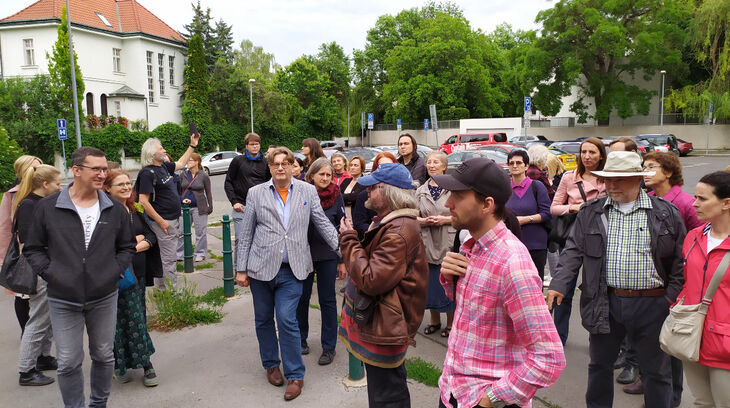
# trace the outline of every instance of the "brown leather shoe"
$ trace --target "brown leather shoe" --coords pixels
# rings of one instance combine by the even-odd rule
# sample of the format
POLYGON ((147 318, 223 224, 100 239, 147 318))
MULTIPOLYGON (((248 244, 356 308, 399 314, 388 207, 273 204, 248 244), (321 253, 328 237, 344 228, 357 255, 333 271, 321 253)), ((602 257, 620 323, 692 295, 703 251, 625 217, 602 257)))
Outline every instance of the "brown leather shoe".
POLYGON ((640 378, 634 382, 623 386, 623 392, 634 395, 643 394, 644 390, 644 387, 642 382, 640 378))
POLYGON ((275 386, 281 386, 285 383, 281 372, 279 367, 277 366, 266 370, 267 379, 269 383, 275 386))
POLYGON ((294 399, 300 395, 303 387, 303 380, 289 380, 286 389, 284 396, 285 400, 289 401, 294 399))

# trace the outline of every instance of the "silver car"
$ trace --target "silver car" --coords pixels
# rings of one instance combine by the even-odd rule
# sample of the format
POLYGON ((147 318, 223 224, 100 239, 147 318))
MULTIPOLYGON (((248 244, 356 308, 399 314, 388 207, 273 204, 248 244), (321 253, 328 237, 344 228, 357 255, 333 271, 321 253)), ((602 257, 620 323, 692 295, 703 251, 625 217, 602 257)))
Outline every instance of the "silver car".
POLYGON ((201 166, 207 175, 211 175, 215 174, 226 173, 231 162, 235 157, 240 155, 240 153, 233 151, 220 151, 216 152, 212 152, 205 155, 202 158, 201 166))

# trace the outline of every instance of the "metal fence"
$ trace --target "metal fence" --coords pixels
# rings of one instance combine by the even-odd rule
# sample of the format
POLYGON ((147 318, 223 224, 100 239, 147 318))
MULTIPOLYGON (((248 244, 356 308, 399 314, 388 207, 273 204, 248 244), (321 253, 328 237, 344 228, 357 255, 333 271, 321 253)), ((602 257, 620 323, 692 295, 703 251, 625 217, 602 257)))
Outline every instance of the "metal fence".
MULTIPOLYGON (((438 121, 438 129, 460 129, 460 120, 445 120, 443 121, 438 121)), ((401 129, 405 131, 406 130, 424 130, 424 122, 410 122, 408 123, 402 123, 401 129)), ((393 131, 397 130, 397 124, 377 124, 373 127, 375 131, 393 131)), ((432 125, 429 121, 429 130, 433 129, 432 125)))

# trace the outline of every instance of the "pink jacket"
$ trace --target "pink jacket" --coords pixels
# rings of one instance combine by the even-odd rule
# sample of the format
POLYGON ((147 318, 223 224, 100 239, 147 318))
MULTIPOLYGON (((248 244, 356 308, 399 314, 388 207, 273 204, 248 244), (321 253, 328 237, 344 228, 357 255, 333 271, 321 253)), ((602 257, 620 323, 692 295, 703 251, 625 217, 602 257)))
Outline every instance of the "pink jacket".
MULTIPOLYGON (((662 197, 673 204, 677 207, 683 219, 687 232, 697 227, 704 225, 704 223, 698 220, 695 208, 692 205, 695 199, 690 194, 683 192, 681 186, 675 185, 662 197)), ((655 191, 650 191, 648 195, 655 195, 655 191)))
POLYGON ((569 210, 569 206, 573 204, 583 204, 584 202, 578 187, 577 182, 582 181, 583 188, 588 202, 594 199, 605 195, 605 184, 597 178, 594 183, 583 180, 575 171, 569 171, 564 173, 561 180, 554 197, 550 209, 551 214, 556 216, 568 214, 569 210))
POLYGON ((0 266, 4 261, 5 255, 12 236, 12 219, 11 215, 13 198, 19 187, 16 185, 3 194, 2 201, 0 204, 0 266))
MULTIPOLYGON (((712 277, 726 251, 730 250, 730 236, 707 255, 707 238, 706 231, 709 231, 710 224, 690 230, 684 241, 682 253, 685 260, 684 271, 685 283, 677 299, 684 298, 684 304, 689 305, 699 304, 706 291, 712 277)), ((700 352, 699 363, 706 366, 730 370, 730 312, 730 271, 727 271, 710 305, 704 324, 700 352)))

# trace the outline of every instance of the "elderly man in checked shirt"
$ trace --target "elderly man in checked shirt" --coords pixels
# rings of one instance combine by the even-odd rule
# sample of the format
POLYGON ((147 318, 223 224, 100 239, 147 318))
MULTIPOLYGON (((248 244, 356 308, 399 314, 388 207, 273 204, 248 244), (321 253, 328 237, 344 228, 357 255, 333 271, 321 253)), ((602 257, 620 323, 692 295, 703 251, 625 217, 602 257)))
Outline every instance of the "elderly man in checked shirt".
POLYGON ((440 392, 440 407, 530 407, 532 398, 538 389, 552 385, 558 378, 565 365, 563 347, 543 298, 541 281, 527 249, 503 224, 505 205, 512 192, 508 178, 502 169, 490 159, 480 157, 466 161, 451 175, 433 176, 434 181, 443 188, 452 192, 445 205, 450 211, 454 228, 468 230, 472 236, 461 246, 461 253, 448 252, 442 264, 441 282, 450 298, 455 296, 456 309, 442 376, 439 381, 440 392))
POLYGON ((668 408, 674 405, 672 390, 672 377, 669 357, 660 348, 658 339, 662 324, 683 285, 682 258, 682 245, 686 233, 683 220, 677 208, 666 200, 646 194, 640 187, 643 175, 653 175, 654 171, 643 171, 641 158, 636 152, 611 151, 602 171, 593 171, 595 175, 605 178, 607 196, 585 204, 578 214, 548 291, 547 304, 551 306, 554 299, 560 305, 568 284, 583 266, 583 274, 580 300, 582 324, 589 332, 589 362, 586 407, 611 407, 613 403, 613 365, 625 334, 636 350, 644 388, 645 405, 649 408, 668 408))

